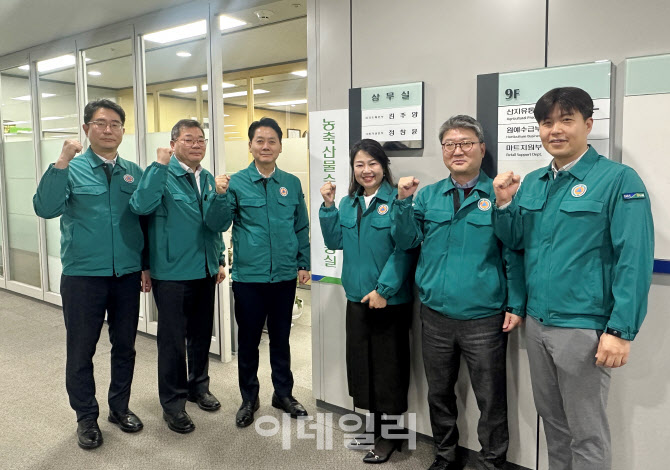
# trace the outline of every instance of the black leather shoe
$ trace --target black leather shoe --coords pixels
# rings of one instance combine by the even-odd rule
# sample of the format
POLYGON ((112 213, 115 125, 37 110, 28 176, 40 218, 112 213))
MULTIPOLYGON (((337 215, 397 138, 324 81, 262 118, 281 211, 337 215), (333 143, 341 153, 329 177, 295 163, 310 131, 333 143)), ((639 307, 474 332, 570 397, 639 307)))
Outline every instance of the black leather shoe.
POLYGON ((401 451, 403 440, 391 440, 379 436, 375 442, 374 449, 369 451, 363 459, 364 463, 375 464, 386 463, 395 450, 401 451))
POLYGON ((143 424, 141 420, 131 411, 127 410, 123 412, 118 412, 110 410, 108 421, 112 423, 117 425, 121 430, 125 432, 132 433, 137 432, 143 429, 143 424))
POLYGON ((201 394, 196 396, 188 396, 188 401, 197 403, 199 407, 203 410, 211 412, 218 410, 221 406, 220 402, 209 392, 205 392, 201 394))
POLYGON ((273 392, 272 401, 272 406, 276 408, 281 409, 286 413, 290 414, 292 418, 304 417, 309 416, 305 409, 294 397, 290 395, 286 397, 279 397, 273 392))
POLYGON ((440 456, 436 456, 436 457, 432 464, 427 470, 456 470, 462 468, 455 462, 450 462, 440 456))
POLYGON ((83 449, 89 450, 101 446, 103 442, 103 438, 96 419, 84 419, 78 423, 77 429, 78 445, 83 449))
POLYGON ((254 412, 258 411, 260 404, 258 396, 254 402, 245 400, 240 407, 236 415, 236 423, 237 427, 242 428, 249 426, 254 420, 254 412))
POLYGON ((192 432, 195 428, 195 426, 188 414, 184 411, 181 411, 174 414, 170 414, 164 411, 163 414, 163 419, 167 422, 169 429, 175 432, 179 433, 184 434, 192 432))

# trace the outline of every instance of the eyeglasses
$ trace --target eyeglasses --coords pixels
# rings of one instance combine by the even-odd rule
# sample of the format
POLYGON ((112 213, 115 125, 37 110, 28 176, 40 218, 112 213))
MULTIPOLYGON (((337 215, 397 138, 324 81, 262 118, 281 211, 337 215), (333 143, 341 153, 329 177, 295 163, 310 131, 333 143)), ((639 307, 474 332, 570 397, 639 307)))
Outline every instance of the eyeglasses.
POLYGON ((108 122, 103 120, 98 120, 94 121, 90 121, 87 125, 93 125, 99 130, 104 130, 108 127, 115 131, 122 129, 123 125, 121 122, 117 121, 108 122))
POLYGON ((442 148, 448 153, 452 153, 455 151, 456 147, 460 147, 463 152, 467 152, 472 150, 474 144, 477 143, 482 143, 480 142, 464 141, 459 143, 452 142, 448 142, 442 143, 442 148))
POLYGON ((196 143, 200 146, 204 146, 208 143, 208 139, 201 139, 203 138, 195 140, 191 139, 183 139, 178 141, 182 142, 185 146, 189 147, 193 147, 196 143))

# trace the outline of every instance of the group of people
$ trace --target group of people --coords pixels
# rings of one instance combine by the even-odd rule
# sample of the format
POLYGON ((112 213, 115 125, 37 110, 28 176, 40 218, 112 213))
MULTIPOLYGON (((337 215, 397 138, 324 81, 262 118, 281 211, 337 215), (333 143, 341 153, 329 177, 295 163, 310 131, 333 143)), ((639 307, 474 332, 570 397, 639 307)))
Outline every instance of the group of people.
MULTIPOLYGON (((545 93, 533 107, 542 144, 553 159, 550 165, 529 173, 524 179, 510 171, 491 178, 480 169, 486 152, 483 126, 471 116, 455 115, 442 124, 438 135, 449 176, 418 191, 420 181, 412 175, 400 178, 395 189, 388 157, 378 142, 364 138, 350 151, 351 179, 347 195, 335 206, 335 185, 329 182, 320 189, 324 202, 318 213, 326 247, 343 250, 342 282, 346 295, 346 360, 349 391, 356 407, 370 410, 375 445, 362 460, 369 463, 384 463, 404 441, 379 425, 406 411, 409 379, 409 329, 412 313, 412 268, 420 302, 421 348, 428 388, 428 400, 436 457, 428 470, 459 469, 456 452, 459 438, 455 389, 462 355, 465 361, 480 415, 477 431, 481 448, 476 464, 483 469, 503 469, 509 442, 507 408, 506 360, 507 334, 527 319, 525 332, 535 406, 544 424, 551 470, 603 470, 611 468, 611 446, 606 406, 612 368, 626 365, 631 345, 645 317, 653 267, 653 226, 648 192, 635 170, 601 156, 587 143, 593 124, 593 100, 583 89, 562 86, 545 93)), ((362 436, 351 441, 353 447, 371 443, 362 436)))
MULTIPOLYGON (((420 299, 421 347, 428 387, 428 400, 436 457, 429 470, 457 469, 458 426, 455 388, 463 356, 481 415, 477 429, 481 449, 477 463, 483 469, 502 469, 508 448, 506 354, 508 334, 527 318, 525 331, 535 406, 543 420, 551 470, 610 469, 611 448, 606 406, 612 368, 626 365, 631 344, 645 316, 653 266, 653 226, 648 192, 634 170, 601 156, 586 142, 593 125, 593 100, 580 88, 566 87, 547 91, 533 108, 542 144, 554 160, 522 179, 510 171, 492 178, 480 169, 486 152, 483 126, 471 116, 454 115, 440 127, 438 135, 449 176, 418 191, 420 180, 409 175, 394 182, 388 157, 378 142, 364 138, 350 150, 351 179, 347 193, 336 206, 336 184, 323 184, 319 220, 326 247, 344 251, 342 282, 346 296, 346 361, 349 392, 355 407, 370 411, 370 427, 349 446, 368 450, 363 462, 382 463, 403 446, 403 434, 382 430, 403 428, 397 417, 407 411, 410 368, 409 330, 412 321, 414 282, 420 299)), ((259 407, 258 347, 265 322, 269 333, 273 387, 272 405, 297 418, 308 414, 292 394, 289 339, 296 282, 307 283, 310 269, 308 216, 299 179, 275 166, 282 149, 282 132, 275 120, 264 118, 249 127, 250 166, 232 176, 214 176, 200 166, 208 144, 200 122, 186 119, 174 124, 169 148, 158 148, 156 161, 144 169, 118 156, 126 114, 117 103, 100 99, 86 105, 84 130, 91 145, 83 154, 80 142, 65 141, 61 155, 43 175, 33 201, 36 213, 43 218, 61 217, 62 298, 67 337, 66 388, 78 422, 78 444, 87 450, 102 445, 92 361, 106 313, 112 347, 108 420, 127 432, 141 431, 143 422, 128 408, 134 365, 140 291, 153 291, 158 309, 158 388, 164 419, 171 430, 187 434, 195 427, 184 406, 189 399, 208 412, 221 407, 209 388, 208 360, 216 285, 226 278, 223 234, 232 224, 234 313, 239 327, 238 370, 242 404, 236 415, 236 426, 250 426, 259 407)))
POLYGON ((259 406, 258 349, 265 321, 271 339, 270 358, 274 391, 272 405, 295 418, 308 415, 303 406, 292 396, 293 378, 290 367, 289 335, 297 281, 307 283, 310 269, 308 216, 299 178, 277 169, 275 162, 282 150, 282 131, 275 120, 264 118, 249 127, 249 149, 255 161, 232 177, 215 177, 201 166, 208 142, 200 122, 190 119, 179 120, 172 129, 169 148, 158 148, 156 160, 144 170, 117 154, 124 134, 125 112, 118 104, 104 98, 85 105, 83 129, 91 146, 75 158, 84 149, 77 140, 65 140, 60 157, 43 174, 32 203, 37 215, 46 219, 60 216, 62 273, 61 288, 67 343, 66 386, 70 404, 77 414, 77 445, 91 450, 102 445, 92 361, 106 315, 111 349, 111 381, 108 394, 109 420, 125 432, 138 432, 144 427, 140 418, 129 409, 141 292, 153 291, 158 311, 158 390, 164 418, 170 430, 187 434, 196 428, 185 408, 186 401, 195 402, 202 410, 213 412, 222 406, 210 390, 208 367, 213 326, 216 286, 226 278, 223 232, 233 225, 234 260, 232 273, 236 320, 239 328, 238 370, 242 404, 234 419, 240 428, 252 423, 259 406))

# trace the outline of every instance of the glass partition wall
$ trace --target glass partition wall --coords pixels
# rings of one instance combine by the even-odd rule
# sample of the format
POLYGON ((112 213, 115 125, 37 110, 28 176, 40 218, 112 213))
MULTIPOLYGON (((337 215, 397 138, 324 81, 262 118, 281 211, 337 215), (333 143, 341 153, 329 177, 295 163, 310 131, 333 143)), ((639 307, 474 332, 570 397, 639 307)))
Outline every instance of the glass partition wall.
MULTIPOLYGON (((277 165, 299 177, 308 196, 306 37, 306 8, 284 0, 268 3, 261 16, 258 7, 234 12, 214 12, 220 5, 204 3, 195 7, 176 7, 122 24, 68 38, 28 50, 21 57, 0 57, 0 115, 3 125, 0 148, 0 287, 58 304, 61 272, 59 219, 41 220, 33 213, 32 200, 40 177, 57 158, 66 139, 77 139, 88 145, 82 127, 84 106, 90 100, 107 98, 121 105, 126 113, 125 132, 119 155, 144 167, 156 160, 156 147, 169 147, 171 127, 180 119, 192 118, 202 122, 209 144, 202 166, 215 174, 232 174, 250 165, 247 130, 250 123, 264 116, 275 118, 284 131, 284 150, 277 165)), ((220 336, 230 335, 229 293, 222 286, 217 297, 217 311, 211 351, 229 360, 229 348, 220 336)), ((139 330, 155 335, 158 317, 152 295, 143 295, 139 330)), ((224 234, 225 246, 230 247, 230 234, 224 234)))

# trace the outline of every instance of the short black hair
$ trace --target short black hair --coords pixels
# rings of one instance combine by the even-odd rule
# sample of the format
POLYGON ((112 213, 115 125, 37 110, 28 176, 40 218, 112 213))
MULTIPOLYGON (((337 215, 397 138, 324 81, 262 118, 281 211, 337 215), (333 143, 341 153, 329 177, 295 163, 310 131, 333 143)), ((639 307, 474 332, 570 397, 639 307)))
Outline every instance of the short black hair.
POLYGON ((192 119, 182 119, 176 123, 173 127, 171 131, 171 140, 175 141, 179 138, 182 128, 189 128, 198 127, 203 133, 203 137, 205 133, 203 128, 199 121, 192 119))
POLYGON ((553 112, 555 107, 558 106, 560 111, 566 113, 579 112, 585 120, 592 117, 594 107, 592 98, 587 92, 580 88, 574 87, 559 87, 551 90, 544 94, 537 102, 534 109, 534 117, 538 123, 546 119, 553 112))
POLYGON ((269 127, 276 131, 280 142, 281 144, 283 134, 281 129, 277 122, 273 119, 268 117, 262 117, 259 121, 255 121, 250 125, 248 133, 249 141, 252 141, 256 130, 260 127, 269 127))
POLYGON ((369 154, 374 159, 379 162, 383 170, 383 180, 387 181, 391 186, 395 186, 390 167, 390 159, 386 154, 382 146, 378 141, 371 139, 362 139, 354 144, 350 151, 350 158, 351 176, 348 195, 352 197, 356 196, 361 187, 361 186, 355 178, 353 170, 354 161, 358 152, 362 150, 369 154))
POLYGON ((109 109, 115 112, 120 116, 122 124, 125 124, 125 120, 126 114, 122 107, 116 103, 108 99, 103 99, 91 101, 85 106, 84 113, 84 123, 88 124, 92 120, 93 116, 98 109, 102 108, 109 109))

